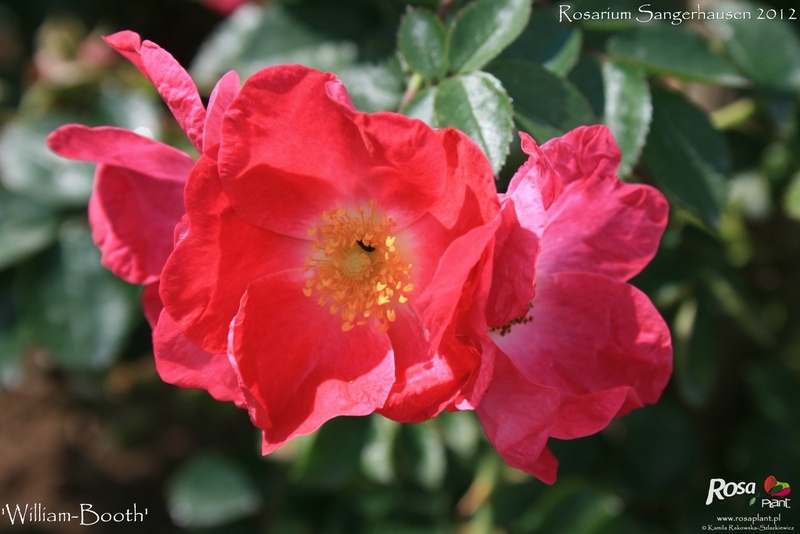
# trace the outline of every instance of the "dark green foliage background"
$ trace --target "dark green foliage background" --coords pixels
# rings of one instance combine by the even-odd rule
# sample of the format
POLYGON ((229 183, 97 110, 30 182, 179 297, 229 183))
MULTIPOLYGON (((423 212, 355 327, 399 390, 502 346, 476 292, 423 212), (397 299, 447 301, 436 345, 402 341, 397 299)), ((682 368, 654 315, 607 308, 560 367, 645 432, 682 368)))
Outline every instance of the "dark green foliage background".
MULTIPOLYGON (((137 454, 158 459, 158 469, 134 483, 124 476, 96 479, 72 495, 67 474, 44 495, 24 496, 42 502, 145 502, 153 509, 146 525, 153 531, 231 534, 247 532, 506 533, 691 533, 716 523, 716 516, 770 514, 740 498, 705 506, 710 478, 761 483, 769 474, 800 489, 800 140, 799 133, 800 44, 797 21, 721 21, 678 25, 628 22, 558 22, 558 3, 505 0, 401 2, 397 0, 295 0, 253 5, 225 20, 193 1, 7 0, 0 3, 0 406, 10 406, 45 382, 60 400, 98 423, 87 448, 97 444, 114 458, 137 454), (470 134, 491 157, 501 190, 522 160, 516 130, 529 131, 540 143, 582 124, 606 123, 623 149, 622 179, 653 184, 671 199, 671 218, 656 259, 634 282, 652 298, 670 325, 675 347, 675 373, 661 401, 615 422, 597 436, 551 445, 561 462, 559 480, 552 488, 502 465, 471 413, 446 414, 424 424, 402 426, 380 418, 341 419, 263 459, 259 454, 258 437, 244 413, 197 393, 162 384, 154 371, 147 327, 139 311, 138 292, 102 269, 85 220, 93 166, 64 161, 47 152, 43 138, 54 128, 67 122, 149 129, 154 136, 189 151, 188 144, 149 84, 124 61, 74 60, 83 38, 131 28, 174 54, 190 70, 205 96, 222 73, 234 68, 244 77, 265 66, 292 61, 335 72, 345 81, 358 108, 399 110, 436 126, 455 125, 470 134)), ((0 462, 0 505, 17 502, 29 471, 11 477, 0 462)), ((714 9, 751 12, 773 8, 800 18, 792 1, 768 3, 716 2, 714 9)), ((573 1, 573 11, 633 11, 643 4, 627 0, 573 1)), ((37 437, 23 427, 0 427, 0 436, 30 441, 33 456, 37 437)), ((652 1, 650 11, 694 9, 696 2, 652 1)), ((797 510, 783 510, 782 524, 800 527, 797 510)))

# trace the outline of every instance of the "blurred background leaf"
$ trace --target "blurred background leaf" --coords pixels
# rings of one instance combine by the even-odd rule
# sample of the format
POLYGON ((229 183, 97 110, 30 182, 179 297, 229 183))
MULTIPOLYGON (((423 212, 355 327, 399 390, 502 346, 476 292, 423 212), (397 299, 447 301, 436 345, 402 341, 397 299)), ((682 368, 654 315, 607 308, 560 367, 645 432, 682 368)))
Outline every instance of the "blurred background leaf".
POLYGON ((0 188, 0 269, 11 266, 30 255, 43 249, 55 241, 57 234, 57 217, 50 209, 24 196, 16 195, 0 188))
POLYGON ((477 0, 466 6, 456 14, 447 37, 447 46, 450 68, 457 73, 465 73, 481 68, 498 55, 522 33, 528 22, 532 4, 527 0, 477 0))
POLYGON ((712 126, 703 112, 677 93, 657 89, 653 95, 653 122, 644 152, 645 159, 655 176, 669 194, 714 228, 718 227, 720 213, 727 197, 727 178, 731 170, 729 150, 723 137, 712 126))
POLYGON ((73 207, 86 205, 91 191, 94 170, 92 165, 63 159, 50 152, 45 143, 46 136, 59 126, 73 121, 64 117, 49 117, 43 120, 39 118, 23 119, 5 126, 0 142, 0 165, 3 183, 9 190, 31 197, 55 207, 73 207))
POLYGON ((581 46, 583 41, 580 29, 573 26, 559 24, 555 15, 549 11, 535 10, 529 23, 521 35, 505 50, 501 53, 500 58, 505 59, 514 59, 524 61, 533 61, 560 76, 565 76, 574 66, 580 56, 581 46))
POLYGON ((650 88, 643 72, 630 66, 609 61, 603 65, 604 94, 605 98, 603 118, 616 140, 622 153, 619 175, 623 177, 629 174, 633 167, 637 163, 649 131, 653 112, 650 88))
POLYGON ((34 262, 21 274, 18 287, 22 328, 30 344, 42 344, 52 351, 52 356, 58 365, 74 369, 100 369, 108 367, 118 356, 135 322, 140 319, 141 313, 138 298, 139 290, 119 280, 100 265, 100 254, 91 239, 89 228, 84 221, 69 220, 61 226, 58 237, 58 249, 34 262))
POLYGON ((196 456, 185 464, 174 475, 167 487, 167 499, 171 516, 177 525, 185 527, 209 527, 221 525, 254 513, 259 509, 260 498, 255 485, 243 468, 232 461, 217 455, 196 456))
POLYGON ((582 124, 591 124, 597 121, 587 101, 570 83, 534 63, 515 60, 499 60, 489 66, 488 71, 498 78, 509 93, 513 100, 514 112, 514 119, 520 129, 529 133, 539 142, 544 142, 582 124))
POLYGON ((792 17, 792 11, 783 11, 764 4, 745 2, 726 2, 714 7, 721 13, 749 13, 760 16, 758 22, 754 23, 750 20, 738 20, 734 17, 714 20, 711 26, 723 41, 727 52, 736 65, 755 83, 771 89, 794 91, 800 87, 800 41, 790 25, 789 20, 796 20, 796 16, 792 17))
POLYGON ((653 24, 641 26, 615 36, 609 42, 608 51, 611 56, 619 61, 628 62, 654 74, 679 77, 687 80, 704 82, 713 84, 738 86, 746 84, 747 80, 738 73, 734 66, 723 57, 711 51, 709 46, 699 35, 679 26, 653 24))
POLYGON ((435 81, 443 77, 446 73, 448 68, 446 50, 446 31, 442 22, 431 12, 425 10, 415 9, 407 12, 400 24, 398 39, 398 48, 412 70, 419 73, 427 80, 435 81))

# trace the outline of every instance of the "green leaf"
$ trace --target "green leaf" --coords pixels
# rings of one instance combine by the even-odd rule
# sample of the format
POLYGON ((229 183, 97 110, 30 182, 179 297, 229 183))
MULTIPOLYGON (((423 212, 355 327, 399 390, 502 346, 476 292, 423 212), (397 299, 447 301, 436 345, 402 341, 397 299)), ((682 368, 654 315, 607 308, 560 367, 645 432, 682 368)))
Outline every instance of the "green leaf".
POLYGON ((683 302, 676 313, 673 325, 675 356, 675 369, 676 381, 682 395, 688 403, 695 407, 705 407, 715 376, 715 372, 718 350, 718 341, 712 314, 705 302, 691 298, 683 302))
POLYGON ((244 469, 225 457, 214 455, 205 455, 193 458, 179 469, 170 480, 166 489, 166 495, 170 516, 177 526, 188 528, 198 528, 218 526, 251 515, 259 509, 261 499, 253 482, 244 469))
POLYGON ((459 73, 464 73, 479 69, 497 56, 521 34, 528 22, 531 11, 531 0, 479 0, 468 5, 457 14, 448 35, 448 49, 451 71, 459 73))
POLYGON ((85 124, 112 125, 131 130, 159 140, 162 136, 161 123, 163 119, 162 109, 160 100, 154 97, 151 91, 133 90, 108 84, 100 86, 97 104, 97 111, 91 115, 76 121, 85 124))
POLYGON ((499 60, 491 64, 488 71, 500 80, 514 102, 514 119, 520 127, 541 143, 558 136, 580 125, 597 123, 597 119, 587 101, 570 82, 556 76, 547 70, 534 63, 511 60, 499 60))
POLYGON ((750 13, 752 20, 720 19, 712 20, 712 26, 725 44, 726 51, 739 68, 759 85, 780 90, 794 90, 800 87, 800 40, 789 22, 779 19, 777 15, 781 13, 797 12, 793 9, 777 10, 762 4, 746 2, 723 2, 713 7, 716 13, 750 13), (776 17, 769 21, 768 16, 776 17))
POLYGON ((778 493, 779 492, 789 487, 789 484, 784 482, 777 482, 775 486, 770 490, 770 494, 778 493))
POLYGON ((430 87, 419 92, 413 97, 401 108, 400 112, 410 117, 421 120, 433 128, 437 127, 434 106, 436 91, 436 87, 430 87))
POLYGON ((800 172, 798 172, 792 180, 783 197, 783 206, 787 216, 796 220, 800 220, 800 172))
POLYGON ((600 117, 604 116, 605 96, 605 82, 600 61, 593 56, 587 55, 583 55, 579 59, 575 66, 570 72, 567 78, 570 83, 574 85, 590 104, 595 116, 600 117))
POLYGON ((343 68, 336 73, 344 83, 355 107, 360 111, 371 112, 391 110, 396 110, 402 98, 404 89, 404 78, 400 69, 399 61, 395 58, 385 62, 367 65, 359 64, 343 68))
POLYGON ((698 216, 713 228, 718 228, 720 212, 726 199, 731 162, 731 158, 727 144, 722 134, 713 128, 705 114, 678 94, 660 89, 653 91, 653 121, 644 152, 644 158, 656 178, 673 198, 698 216))
POLYGON ((365 446, 361 452, 361 466, 365 474, 371 479, 384 484, 392 482, 396 476, 392 459, 395 439, 400 427, 398 423, 383 417, 373 416, 370 420, 370 427, 365 446))
POLYGON ((10 193, 4 189, 0 189, 0 269, 10 266, 24 258, 47 247, 55 241, 57 234, 57 219, 50 209, 25 197, 10 193))
POLYGON ((730 181, 728 203, 738 209, 729 210, 730 217, 727 221, 728 225, 725 239, 731 247, 735 241, 748 248, 747 244, 750 238, 746 229, 740 226, 741 218, 736 216, 736 210, 744 218, 753 221, 766 221, 773 213, 773 203, 769 178, 766 174, 756 171, 736 173, 730 181))
POLYGON ((497 174, 505 161, 512 136, 513 121, 511 104, 508 96, 498 80, 485 72, 475 72, 466 75, 448 78, 439 86, 434 99, 434 109, 436 122, 439 127, 451 126, 460 129, 472 138, 483 150, 491 162, 494 173, 497 174))
POLYGON ((340 417, 327 422, 315 435, 312 444, 296 466, 302 481, 307 484, 330 489, 340 487, 356 476, 362 461, 362 454, 369 432, 369 420, 362 418, 340 417))
POLYGON ((735 321, 740 331, 745 334, 761 346, 766 347, 774 344, 775 336, 766 321, 763 312, 757 307, 753 295, 749 294, 747 287, 732 273, 721 270, 709 269, 702 270, 700 274, 704 287, 707 288, 722 310, 735 321))
POLYGON ((354 10, 323 5, 317 6, 314 12, 302 11, 303 6, 298 6, 293 9, 276 2, 272 2, 265 6, 246 4, 225 19, 201 46, 192 63, 191 72, 198 86, 209 90, 226 71, 235 70, 245 79, 264 67, 281 64, 302 64, 312 68, 337 72, 354 64, 358 57, 358 48, 356 43, 344 37, 351 30, 353 35, 362 32, 367 22, 354 10), (324 23, 315 25, 311 22, 320 19, 327 19, 324 23))
POLYGON ((59 254, 43 258, 23 273, 20 282, 20 290, 23 297, 22 323, 29 343, 43 345, 50 349, 56 364, 69 369, 92 369, 105 368, 115 360, 134 325, 140 320, 138 289, 117 279, 100 264, 100 254, 92 241, 89 230, 83 221, 69 220, 62 225, 59 237, 59 254))
POLYGON ((749 506, 751 506, 755 503, 757 499, 756 497, 752 497, 749 501, 749 506))
POLYGON ((604 121, 614 136, 622 152, 622 159, 619 171, 620 176, 627 176, 639 158, 647 136, 652 118, 652 101, 648 82, 643 72, 635 67, 619 64, 609 61, 603 67, 603 75, 605 87, 604 121))
POLYGON ((690 416, 688 411, 678 407, 675 400, 665 397, 656 404, 640 411, 629 414, 621 422, 620 432, 625 432, 625 440, 618 445, 624 461, 614 470, 628 481, 628 487, 639 495, 664 495, 684 487, 688 478, 702 465, 703 457, 698 454, 700 438, 693 426, 695 422, 690 416), (653 463, 653 457, 661 458, 661 462, 653 463))
POLYGON ((5 125, 4 131, 0 135, 0 177, 5 185, 10 191, 27 196, 39 202, 56 207, 74 207, 85 206, 91 193, 94 165, 87 163, 68 160, 55 155, 46 146, 46 138, 55 128, 73 121, 71 117, 52 115, 45 118, 38 117, 20 118, 5 125))
POLYGON ((766 116, 776 127, 776 135, 782 137, 789 137, 796 130, 798 122, 798 117, 797 112, 800 105, 798 99, 796 90, 782 90, 764 89, 759 92, 761 106, 762 104, 766 116))
POLYGON ((681 78, 692 81, 731 86, 744 86, 748 82, 739 73, 732 64, 722 57, 712 52, 708 45, 701 36, 678 26, 653 24, 648 26, 639 26, 632 30, 613 37, 608 43, 608 52, 612 59, 629 62, 655 74, 681 78))
POLYGON ((550 491, 546 493, 514 524, 516 532, 554 532, 595 533, 615 516, 619 514, 623 504, 618 497, 596 489, 586 482, 578 480, 561 482, 550 491))
POLYGON ((582 33, 576 27, 559 23, 557 18, 550 12, 538 10, 533 12, 529 23, 522 34, 500 55, 500 59, 512 59, 535 62, 560 76, 565 76, 576 64, 580 56, 581 47, 583 42, 582 33))
POLYGON ((440 20, 431 12, 421 9, 410 9, 401 20, 398 37, 398 47, 411 68, 430 81, 435 81, 443 77, 447 71, 447 58, 445 49, 446 31, 440 20))
POLYGON ((436 430, 433 421, 427 421, 423 423, 401 426, 398 441, 397 449, 399 456, 399 462, 403 472, 411 474, 416 482, 426 489, 434 490, 440 487, 446 474, 447 466, 444 446, 440 437, 436 430))
POLYGON ((481 440, 482 432, 480 425, 474 413, 466 412, 450 412, 446 411, 435 418, 441 431, 444 442, 448 448, 464 459, 474 459, 481 440))
POLYGON ((759 415, 758 419, 770 427, 772 436, 767 436, 761 431, 751 442, 754 446, 754 453, 763 455, 776 454, 781 455, 785 450, 790 456, 794 448, 791 433, 797 420, 797 407, 800 403, 800 389, 793 374, 787 371, 786 364, 770 361, 766 361, 757 366, 750 367, 742 377, 748 387, 747 396, 753 400, 753 407, 759 415))

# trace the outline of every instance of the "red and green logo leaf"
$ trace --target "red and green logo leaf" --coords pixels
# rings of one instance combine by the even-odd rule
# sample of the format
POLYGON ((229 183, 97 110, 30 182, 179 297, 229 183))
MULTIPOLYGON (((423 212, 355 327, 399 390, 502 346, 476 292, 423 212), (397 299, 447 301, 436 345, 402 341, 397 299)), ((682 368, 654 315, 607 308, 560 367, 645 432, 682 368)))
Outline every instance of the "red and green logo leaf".
POLYGON ((764 487, 768 495, 775 498, 780 497, 784 497, 790 494, 791 490, 789 483, 779 481, 773 476, 768 476, 764 482, 764 487))

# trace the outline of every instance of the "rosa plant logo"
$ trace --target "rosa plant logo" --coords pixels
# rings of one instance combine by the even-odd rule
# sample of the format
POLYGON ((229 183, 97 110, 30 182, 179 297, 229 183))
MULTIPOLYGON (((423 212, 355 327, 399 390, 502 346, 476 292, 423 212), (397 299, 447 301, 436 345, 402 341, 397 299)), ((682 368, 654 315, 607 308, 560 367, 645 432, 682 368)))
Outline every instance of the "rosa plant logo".
POLYGON ((779 481, 773 476, 768 476, 764 482, 764 488, 770 498, 778 498, 788 496, 791 492, 791 488, 788 483, 779 481))
MULTIPOLYGON (((706 501, 706 505, 711 504, 715 499, 721 501, 731 497, 750 495, 749 505, 752 506, 762 494, 756 492, 756 482, 728 482, 720 478, 710 479, 709 488, 706 501)), ((761 506, 770 508, 779 507, 789 508, 789 499, 785 498, 792 492, 789 483, 780 481, 775 477, 771 475, 764 480, 763 486, 766 492, 766 498, 762 499, 761 506)))
MULTIPOLYGON (((766 492, 766 498, 762 498, 761 503, 761 507, 766 507, 773 508, 777 507, 790 508, 790 500, 787 496, 791 493, 791 488, 788 483, 779 481, 774 476, 770 475, 764 481, 763 486, 766 492)), ((750 502, 751 506, 755 501, 755 496, 750 502)))

